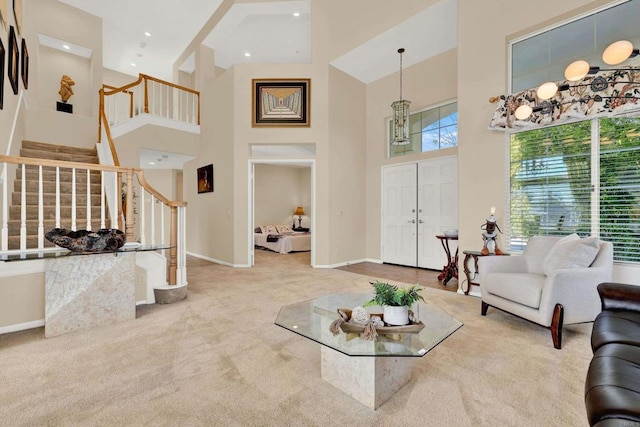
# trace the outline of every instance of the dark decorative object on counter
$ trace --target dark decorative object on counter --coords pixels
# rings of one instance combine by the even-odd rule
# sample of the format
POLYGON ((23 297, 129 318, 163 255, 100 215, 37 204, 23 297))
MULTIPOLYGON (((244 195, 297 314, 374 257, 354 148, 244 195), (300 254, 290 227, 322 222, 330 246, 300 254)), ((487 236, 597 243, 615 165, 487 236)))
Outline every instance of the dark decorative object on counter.
POLYGON ((67 230, 67 229, 54 228, 46 233, 45 237, 50 241, 57 245, 72 251, 83 252, 94 252, 111 251, 116 250, 123 246, 126 241, 126 236, 123 231, 116 229, 101 229, 97 231, 80 230, 76 231, 67 230))

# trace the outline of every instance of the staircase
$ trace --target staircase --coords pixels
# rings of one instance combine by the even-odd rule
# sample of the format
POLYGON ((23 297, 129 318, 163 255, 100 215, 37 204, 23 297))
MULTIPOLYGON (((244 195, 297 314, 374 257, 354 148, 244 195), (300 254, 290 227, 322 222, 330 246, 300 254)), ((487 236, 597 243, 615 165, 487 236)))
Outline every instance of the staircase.
MULTIPOLYGON (((28 165, 20 165, 16 170, 16 177, 9 210, 8 233, 8 250, 20 249, 20 233, 22 222, 21 202, 22 198, 22 168, 25 167, 26 225, 27 247, 38 247, 38 225, 39 171, 38 166, 28 165)), ((19 156, 31 158, 98 164, 97 150, 29 141, 23 141, 19 156)), ((51 166, 42 166, 44 233, 56 227, 56 168, 51 166)), ((60 228, 72 229, 72 169, 60 168, 60 228)), ((75 186, 76 216, 76 229, 87 229, 87 170, 77 169, 75 186)), ((91 219, 91 230, 101 229, 100 218, 101 176, 100 171, 92 171, 90 175, 91 219)), ((45 239, 44 247, 52 247, 56 246, 45 239)))

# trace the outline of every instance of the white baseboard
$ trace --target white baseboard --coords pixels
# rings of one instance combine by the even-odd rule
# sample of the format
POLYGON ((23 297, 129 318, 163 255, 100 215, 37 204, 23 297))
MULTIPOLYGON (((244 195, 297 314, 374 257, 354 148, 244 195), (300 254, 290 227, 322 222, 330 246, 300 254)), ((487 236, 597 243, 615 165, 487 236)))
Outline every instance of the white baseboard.
POLYGON ((382 260, 365 258, 365 259, 347 261, 345 262, 328 265, 315 265, 314 268, 322 268, 331 269, 345 266, 364 262, 369 262, 378 264, 382 264, 384 262, 380 261, 382 260))
POLYGON ((0 327, 0 334, 4 334, 14 332, 41 327, 44 326, 45 322, 43 318, 42 320, 38 320, 22 323, 16 324, 3 327, 0 327))
POLYGON ((234 264, 223 261, 213 258, 209 257, 199 254, 187 251, 187 255, 188 255, 201 259, 218 264, 236 268, 247 268, 251 266, 247 264, 234 264))

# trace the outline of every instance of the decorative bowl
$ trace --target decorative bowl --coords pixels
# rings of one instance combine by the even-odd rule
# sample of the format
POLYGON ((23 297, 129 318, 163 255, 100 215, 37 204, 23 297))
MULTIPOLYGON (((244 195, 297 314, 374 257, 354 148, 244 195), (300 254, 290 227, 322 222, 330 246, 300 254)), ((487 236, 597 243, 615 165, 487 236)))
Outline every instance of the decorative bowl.
POLYGON ((446 229, 448 230, 444 230, 444 235, 448 237, 457 237, 458 235, 458 230, 456 229, 446 229))

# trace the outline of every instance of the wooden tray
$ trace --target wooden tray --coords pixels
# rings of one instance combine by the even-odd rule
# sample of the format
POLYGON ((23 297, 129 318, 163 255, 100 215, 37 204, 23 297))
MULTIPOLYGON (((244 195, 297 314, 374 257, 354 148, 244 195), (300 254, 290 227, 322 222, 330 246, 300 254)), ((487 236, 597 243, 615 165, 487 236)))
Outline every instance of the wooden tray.
MULTIPOLYGON (((376 327, 376 330, 379 335, 390 334, 394 334, 407 333, 416 334, 420 332, 425 326, 421 321, 417 323, 411 323, 407 325, 399 326, 392 326, 376 327)), ((354 324, 350 323, 342 323, 340 326, 341 330, 346 333, 362 333, 364 330, 364 326, 354 324)))
MULTIPOLYGON (((410 322, 409 324, 400 326, 390 326, 376 327, 377 334, 389 334, 410 333, 415 334, 420 332, 425 326, 422 322, 410 322)), ((346 333, 362 333, 366 327, 348 322, 351 319, 352 309, 340 308, 337 311, 341 317, 346 321, 340 325, 341 330, 346 333)), ((377 316, 383 319, 383 313, 370 313, 370 316, 377 316)))

